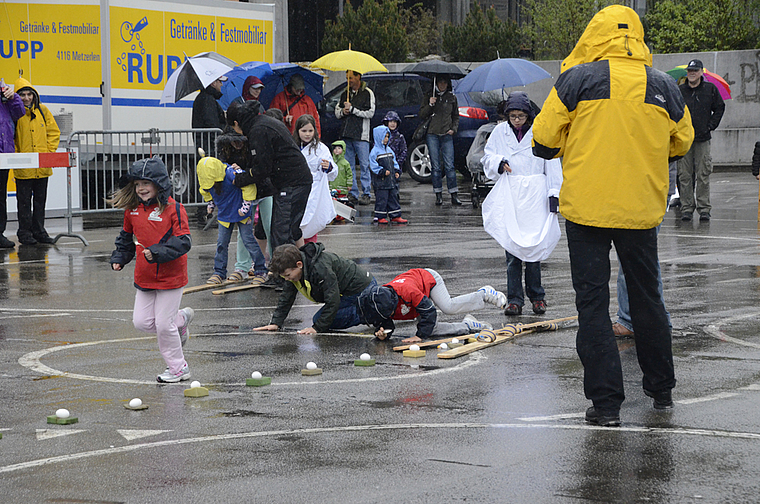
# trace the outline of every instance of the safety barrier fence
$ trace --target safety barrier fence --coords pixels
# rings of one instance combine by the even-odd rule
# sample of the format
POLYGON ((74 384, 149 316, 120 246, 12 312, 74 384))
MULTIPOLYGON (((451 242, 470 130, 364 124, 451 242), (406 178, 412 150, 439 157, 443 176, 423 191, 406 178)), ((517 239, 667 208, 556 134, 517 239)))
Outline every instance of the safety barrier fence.
POLYGON ((159 156, 166 164, 172 186, 172 197, 186 206, 199 206, 204 203, 199 192, 196 171, 198 157, 197 146, 202 147, 207 154, 214 154, 214 142, 217 135, 222 133, 221 129, 213 128, 178 130, 160 130, 155 128, 147 130, 113 131, 75 131, 69 136, 66 146, 68 153, 76 153, 76 162, 67 168, 67 207, 68 233, 61 235, 77 237, 87 244, 84 238, 72 233, 72 220, 73 216, 122 211, 111 208, 105 201, 120 186, 120 182, 134 162, 145 157, 159 156), (81 199, 81 209, 73 208, 71 169, 78 169, 81 199))

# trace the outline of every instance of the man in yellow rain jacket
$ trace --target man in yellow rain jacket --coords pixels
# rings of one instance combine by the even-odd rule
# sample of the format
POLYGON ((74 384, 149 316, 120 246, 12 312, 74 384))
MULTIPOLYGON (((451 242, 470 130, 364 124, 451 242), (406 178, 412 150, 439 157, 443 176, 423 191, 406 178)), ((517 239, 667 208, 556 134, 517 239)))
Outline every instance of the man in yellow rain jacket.
MULTIPOLYGON (((44 226, 48 179, 52 174, 52 168, 13 169, 16 183, 19 227, 17 236, 21 244, 30 245, 38 243, 55 243, 48 234, 44 226)), ((15 138, 16 152, 33 152, 42 153, 53 152, 57 150, 60 137, 60 130, 49 109, 40 102, 39 94, 26 79, 20 77, 15 83, 15 89, 21 98, 26 109, 26 114, 17 121, 15 138)))
POLYGON ((658 292, 657 228, 665 214, 668 185, 668 162, 685 155, 692 143, 694 134, 688 109, 674 80, 665 74, 652 68, 652 56, 644 41, 643 27, 637 13, 628 7, 613 5, 598 12, 590 22, 571 54, 563 61, 561 74, 534 123, 534 154, 546 158, 563 157, 563 182, 560 194, 560 211, 565 218, 579 326, 576 342, 578 354, 584 366, 584 393, 594 403, 586 412, 587 422, 605 426, 620 425, 619 410, 625 398, 620 359, 609 315, 610 243, 614 244, 627 280, 638 359, 643 373, 644 393, 653 398, 656 409, 673 408, 671 389, 675 386, 670 331, 664 305, 658 292))

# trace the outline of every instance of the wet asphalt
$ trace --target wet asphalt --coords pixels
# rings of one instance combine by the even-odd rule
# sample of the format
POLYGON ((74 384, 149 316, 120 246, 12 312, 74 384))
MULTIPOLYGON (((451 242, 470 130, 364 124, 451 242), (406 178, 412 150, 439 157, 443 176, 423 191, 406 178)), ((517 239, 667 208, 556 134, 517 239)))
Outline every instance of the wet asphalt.
MULTIPOLYGON (((134 329, 130 320, 134 294, 131 265, 122 273, 111 272, 108 262, 119 219, 75 218, 74 227, 90 244, 63 237, 56 246, 23 246, 0 254, 0 486, 2 503, 309 502, 413 503, 474 502, 563 503, 594 502, 758 502, 760 459, 760 270, 757 181, 746 172, 712 175, 712 221, 683 223, 671 209, 658 235, 666 304, 672 316, 677 384, 673 411, 657 412, 643 392, 633 339, 619 340, 627 390, 620 428, 599 428, 585 424, 582 414, 590 404, 582 394, 582 368, 574 348, 575 327, 569 322, 556 331, 532 334, 453 360, 438 359, 436 349, 419 359, 406 358, 391 349, 399 341, 379 342, 368 334, 296 335, 319 307, 300 297, 281 333, 252 333, 254 327, 268 323, 278 294, 261 288, 222 296, 207 291, 184 295, 183 303, 196 311, 185 353, 194 379, 210 390, 208 397, 185 398, 187 384, 158 385, 154 377, 165 368, 153 338, 134 329), (79 423, 50 426, 45 419, 59 408, 67 408, 79 423), (272 385, 259 388, 244 385, 253 370, 272 378, 272 385), (378 361, 375 367, 356 367, 353 362, 365 351, 378 361), (136 396, 150 407, 141 411, 126 410, 123 405, 136 396), (300 375, 309 360, 324 370, 321 376, 300 375)), ((331 225, 319 238, 327 249, 358 261, 384 283, 411 267, 436 268, 453 294, 467 293, 486 284, 506 290, 505 252, 483 231, 480 212, 469 205, 468 182, 461 182, 464 207, 435 207, 431 188, 402 178, 401 203, 408 226, 373 226, 371 206, 360 207, 356 224, 331 225)), ((564 237, 542 269, 548 310, 544 316, 523 315, 515 320, 527 323, 576 315, 564 237)), ((202 284, 212 271, 216 233, 195 223, 189 265, 191 284, 202 284)), ((490 306, 474 315, 497 326, 516 321, 490 306)), ((64 219, 49 219, 48 229, 52 235, 67 228, 64 219)), ((611 308, 614 315, 616 259, 612 253, 611 308)), ((398 334, 413 335, 414 325, 405 324, 398 334)), ((5 236, 15 237, 15 222, 5 236)))

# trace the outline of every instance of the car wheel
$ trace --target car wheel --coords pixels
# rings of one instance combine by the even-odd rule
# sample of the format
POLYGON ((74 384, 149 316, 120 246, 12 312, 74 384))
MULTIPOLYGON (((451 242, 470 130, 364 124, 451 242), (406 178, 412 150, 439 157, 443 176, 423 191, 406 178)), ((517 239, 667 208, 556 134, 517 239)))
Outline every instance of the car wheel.
POLYGON ((190 178, 189 171, 183 163, 178 163, 171 168, 169 175, 173 191, 173 196, 178 202, 187 203, 190 195, 189 189, 190 187, 190 178))
POLYGON ((430 183, 432 180, 431 164, 427 144, 423 142, 415 145, 413 147, 408 155, 407 166, 408 171, 411 178, 420 183, 430 183))

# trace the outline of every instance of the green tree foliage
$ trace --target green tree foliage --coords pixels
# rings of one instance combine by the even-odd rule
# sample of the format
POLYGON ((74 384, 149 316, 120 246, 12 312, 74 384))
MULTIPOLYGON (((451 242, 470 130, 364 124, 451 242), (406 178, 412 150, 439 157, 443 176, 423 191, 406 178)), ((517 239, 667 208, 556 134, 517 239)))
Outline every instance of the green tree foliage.
POLYGON ((402 19, 406 22, 406 27, 407 39, 409 46, 409 55, 412 60, 419 60, 430 54, 438 54, 441 43, 440 33, 435 16, 429 9, 425 9, 422 4, 418 3, 409 8, 403 8, 401 12, 402 19))
POLYGON ((760 33, 754 18, 760 9, 760 3, 756 0, 664 0, 654 4, 645 17, 645 24, 647 41, 653 51, 660 53, 741 50, 759 47, 760 33))
POLYGON ((563 59, 569 55, 591 19, 598 11, 612 4, 622 4, 627 2, 607 0, 527 0, 523 12, 528 21, 523 27, 528 43, 535 59, 540 60, 563 59))
POLYGON ((322 53, 348 49, 350 44, 352 49, 370 54, 382 62, 399 62, 406 61, 409 47, 405 24, 402 18, 400 6, 402 0, 364 0, 361 6, 354 9, 349 1, 347 0, 344 9, 344 15, 335 20, 326 22, 324 37, 322 41, 322 53))
POLYGON ((504 22, 499 19, 493 7, 483 11, 476 1, 460 27, 449 24, 444 26, 442 41, 442 48, 452 61, 489 61, 495 59, 498 55, 503 58, 516 56, 520 48, 520 33, 517 24, 510 20, 504 22))

